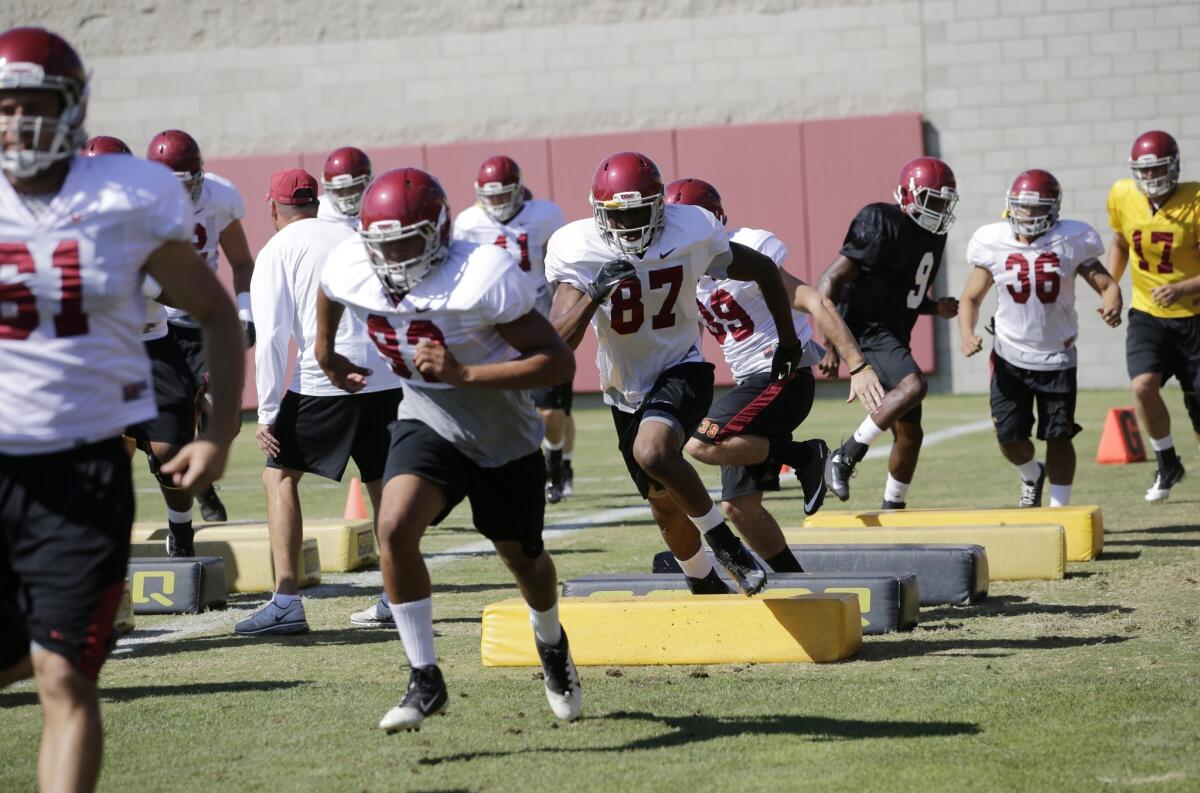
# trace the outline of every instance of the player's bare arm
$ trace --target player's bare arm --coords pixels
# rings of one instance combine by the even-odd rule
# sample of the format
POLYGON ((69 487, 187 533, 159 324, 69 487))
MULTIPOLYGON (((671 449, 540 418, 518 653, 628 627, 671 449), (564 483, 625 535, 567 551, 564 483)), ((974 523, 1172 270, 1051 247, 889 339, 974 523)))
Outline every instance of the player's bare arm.
POLYGON ((513 321, 496 326, 497 331, 509 345, 522 354, 514 360, 488 364, 468 365, 460 364, 445 346, 431 342, 419 345, 414 357, 415 366, 423 376, 458 386, 501 389, 527 389, 548 387, 574 379, 574 358, 570 350, 551 324, 536 309, 513 321))
POLYGON ((982 267, 973 267, 962 294, 958 300, 958 322, 961 339, 961 350, 964 356, 970 357, 982 351, 983 340, 976 332, 980 306, 995 281, 990 272, 982 267))
POLYGON ((1119 284, 1127 266, 1129 257, 1129 246, 1125 238, 1120 234, 1114 233, 1112 243, 1108 249, 1108 255, 1107 270, 1112 280, 1119 284))
POLYGON ((1182 298, 1200 293, 1200 277, 1193 278, 1158 286, 1151 290, 1151 296, 1155 303, 1164 308, 1172 306, 1182 298))
POLYGON ((556 284, 553 303, 550 312, 550 320, 554 329, 572 350, 577 349, 599 305, 574 286, 564 283, 556 284))
POLYGON ((231 267, 235 292, 240 294, 249 291, 254 267, 254 261, 245 232, 240 220, 233 220, 220 232, 219 241, 220 247, 231 267))
POLYGON ((1116 327, 1120 325, 1123 306, 1123 297, 1118 282, 1111 277, 1109 273, 1098 260, 1094 259, 1079 266, 1076 271, 1101 298, 1102 304, 1096 311, 1110 327, 1116 327))
MULTIPOLYGON (((170 298, 202 324, 205 347, 216 360, 241 361, 244 355, 241 331, 234 306, 212 272, 206 266, 189 242, 174 241, 165 243, 151 254, 145 265, 146 272, 158 282, 170 298)), ((240 366, 213 367, 210 375, 209 392, 212 397, 212 415, 203 435, 183 448, 162 470, 173 476, 177 485, 194 493, 202 492, 223 474, 229 444, 237 433, 244 371, 240 366)))
POLYGON ((770 257, 740 243, 730 242, 732 257, 726 271, 728 276, 736 280, 753 281, 758 285, 774 321, 781 349, 799 348, 799 343, 792 320, 790 292, 786 289, 778 267, 770 257))
MULTIPOLYGON (((815 289, 822 296, 834 304, 844 287, 856 279, 860 273, 859 266, 847 257, 839 255, 818 280, 815 289)), ((838 352, 833 344, 826 344, 826 353, 817 368, 827 377, 836 377, 840 361, 838 352)))
POLYGON ((335 341, 339 324, 345 309, 343 305, 330 299, 322 291, 317 298, 317 330, 315 344, 315 358, 326 375, 334 385, 350 393, 356 393, 364 388, 367 383, 366 378, 372 374, 371 370, 356 365, 346 357, 336 352, 335 341))

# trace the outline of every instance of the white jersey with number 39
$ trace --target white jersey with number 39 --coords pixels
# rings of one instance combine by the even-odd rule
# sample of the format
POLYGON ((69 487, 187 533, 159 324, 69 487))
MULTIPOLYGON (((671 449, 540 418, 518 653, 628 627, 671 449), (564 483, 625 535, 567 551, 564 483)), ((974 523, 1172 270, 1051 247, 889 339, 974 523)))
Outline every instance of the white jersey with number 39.
POLYGON ((978 229, 967 245, 968 264, 988 270, 995 282, 998 298, 996 315, 994 348, 997 355, 1009 363, 1025 369, 1047 371, 1074 368, 1077 362, 1076 338, 1078 334, 1078 322, 1075 307, 1075 282, 1078 267, 1102 256, 1105 248, 1098 234, 1089 224, 1072 220, 1060 220, 1046 232, 1028 244, 1019 241, 1007 222, 989 224, 978 229))
MULTIPOLYGON (((544 260, 548 242, 552 234, 566 223, 561 208, 551 201, 534 199, 525 201, 519 212, 505 223, 495 221, 477 205, 462 210, 453 222, 453 238, 479 244, 492 244, 505 249, 519 262, 520 269, 540 287, 545 281, 544 260)), ((548 313, 552 296, 547 288, 538 302, 538 308, 544 314, 548 313)))
MULTIPOLYGON (((215 174, 205 172, 200 198, 193 206, 193 217, 192 240, 201 257, 213 272, 218 271, 220 234, 232 223, 245 215, 244 202, 236 187, 229 181, 215 174)), ((167 320, 172 324, 185 327, 198 328, 200 324, 181 309, 166 307, 167 320)))
MULTIPOLYGON (((700 350, 696 293, 697 282, 705 272, 722 279, 731 257, 727 232, 711 213, 699 207, 682 204, 665 205, 666 224, 642 257, 627 257, 636 269, 636 279, 621 284, 595 313, 591 323, 598 339, 597 362, 605 402, 625 412, 635 413, 661 373, 679 363, 705 360, 700 350)), ((620 257, 602 240, 593 218, 570 222, 551 237, 546 258, 546 278, 553 283, 564 283, 584 292, 606 262, 620 257)))
POLYGON ((185 241, 190 238, 191 204, 175 176, 163 166, 129 157, 75 157, 59 194, 37 212, 18 195, 6 179, 0 178, 0 454, 22 455, 49 453, 117 436, 125 427, 155 417, 156 409, 149 362, 141 338, 143 319, 142 268, 150 254, 167 241, 185 241))

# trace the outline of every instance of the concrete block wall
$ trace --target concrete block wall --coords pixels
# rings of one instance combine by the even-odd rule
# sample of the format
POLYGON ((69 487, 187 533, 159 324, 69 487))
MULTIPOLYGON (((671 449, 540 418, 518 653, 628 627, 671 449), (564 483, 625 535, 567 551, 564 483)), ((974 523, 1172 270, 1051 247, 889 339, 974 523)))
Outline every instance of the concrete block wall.
MULTIPOLYGON (((184 5, 158 0, 82 0, 73 4, 12 0, 0 7, 0 25, 41 24, 64 33, 79 49, 95 77, 89 117, 91 132, 120 135, 138 149, 159 129, 181 125, 195 134, 209 156, 320 150, 351 142, 379 146, 852 116, 916 110, 929 121, 928 148, 948 160, 958 175, 963 196, 949 244, 943 287, 957 295, 967 275, 962 252, 974 228, 998 218, 1007 184, 1024 167, 1054 170, 1067 190, 1064 214, 1089 221, 1107 235, 1104 198, 1111 181, 1124 176, 1128 145, 1141 130, 1161 126, 1176 135, 1184 152, 1184 178, 1200 176, 1200 4, 1194 0, 639 0, 607 4, 576 0, 462 0, 441 4, 396 0, 331 3, 326 0, 263 0, 249 5, 199 0, 184 5)), ((1124 385, 1123 330, 1107 330, 1094 315, 1095 297, 1080 284, 1082 385, 1124 385)), ((960 358, 956 328, 943 326, 938 385, 966 392, 986 389, 986 360, 960 358)))

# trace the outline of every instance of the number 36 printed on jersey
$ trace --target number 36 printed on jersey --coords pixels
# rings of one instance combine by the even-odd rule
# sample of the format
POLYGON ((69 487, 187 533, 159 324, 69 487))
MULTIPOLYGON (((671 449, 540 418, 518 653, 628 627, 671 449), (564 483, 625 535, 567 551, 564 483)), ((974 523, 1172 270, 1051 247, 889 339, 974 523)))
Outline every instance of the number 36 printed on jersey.
POLYGON ((57 297, 60 309, 54 316, 54 336, 59 338, 82 335, 88 333, 88 319, 83 310, 83 285, 79 244, 73 240, 61 240, 49 256, 38 260, 24 242, 0 242, 0 340, 25 340, 39 327, 41 320, 38 308, 38 295, 45 302, 47 297, 57 297), (53 284, 50 295, 43 294, 39 286, 53 284))

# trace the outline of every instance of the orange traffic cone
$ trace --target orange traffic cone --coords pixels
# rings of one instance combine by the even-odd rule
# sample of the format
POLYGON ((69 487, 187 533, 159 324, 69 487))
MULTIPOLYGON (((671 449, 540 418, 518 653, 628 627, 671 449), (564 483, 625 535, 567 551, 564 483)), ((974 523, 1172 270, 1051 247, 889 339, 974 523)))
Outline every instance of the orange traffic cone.
POLYGON ((792 468, 786 464, 781 465, 780 474, 786 474, 791 473, 792 468))
POLYGON ((1096 458, 1098 464, 1125 464, 1145 461, 1147 457, 1144 443, 1140 434, 1134 409, 1130 407, 1109 409, 1103 430, 1096 458))
POLYGON ((343 518, 347 520, 358 520, 370 518, 365 502, 359 477, 353 477, 349 484, 343 518))

